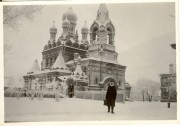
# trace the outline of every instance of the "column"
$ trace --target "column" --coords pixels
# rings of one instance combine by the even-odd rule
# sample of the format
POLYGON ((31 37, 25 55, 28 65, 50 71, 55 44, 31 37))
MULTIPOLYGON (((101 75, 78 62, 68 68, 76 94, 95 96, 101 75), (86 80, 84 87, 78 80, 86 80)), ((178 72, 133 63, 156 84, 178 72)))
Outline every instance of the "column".
POLYGON ((112 46, 113 44, 114 46, 114 41, 115 33, 113 31, 111 34, 112 39, 111 37, 112 46))

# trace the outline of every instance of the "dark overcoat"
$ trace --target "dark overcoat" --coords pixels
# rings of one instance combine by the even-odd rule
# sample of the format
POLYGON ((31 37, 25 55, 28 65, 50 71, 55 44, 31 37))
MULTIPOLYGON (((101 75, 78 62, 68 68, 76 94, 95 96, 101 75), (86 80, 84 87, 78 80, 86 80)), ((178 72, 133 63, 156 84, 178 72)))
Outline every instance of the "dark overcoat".
POLYGON ((72 98, 74 94, 74 86, 70 85, 72 86, 69 86, 69 97, 72 98))
POLYGON ((115 102, 117 94, 117 91, 115 86, 109 86, 106 94, 107 106, 115 106, 115 102))

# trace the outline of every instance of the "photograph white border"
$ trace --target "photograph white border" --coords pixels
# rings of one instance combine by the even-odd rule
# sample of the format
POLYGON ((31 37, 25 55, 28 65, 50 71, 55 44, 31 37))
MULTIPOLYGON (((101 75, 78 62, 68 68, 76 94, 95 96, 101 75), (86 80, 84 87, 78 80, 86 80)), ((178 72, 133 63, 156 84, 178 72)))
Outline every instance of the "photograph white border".
POLYGON ((1 39, 0 46, 0 71, 1 71, 0 78, 0 103, 0 126, 1 124, 6 125, 17 125, 15 126, 25 125, 29 126, 36 125, 36 126, 43 125, 43 126, 50 125, 82 125, 86 124, 91 125, 105 125, 103 124, 110 125, 127 124, 131 125, 129 124, 163 124, 161 125, 168 124, 176 124, 180 123, 180 111, 178 105, 179 107, 180 97, 180 87, 179 82, 180 82, 179 78, 180 72, 179 60, 180 56, 179 47, 180 47, 179 40, 179 4, 178 0, 98 0, 100 1, 94 0, 90 0, 92 1, 86 0, 76 0, 72 1, 30 1, 6 2, 1 2, 0 5, 0 18, 3 19, 3 5, 45 5, 64 4, 89 4, 108 3, 143 3, 162 2, 175 2, 176 8, 176 60, 177 68, 176 66, 177 76, 177 120, 160 120, 156 121, 146 120, 135 120, 137 121, 131 120, 111 121, 71 121, 65 122, 67 121, 57 122, 32 122, 8 123, 4 123, 4 76, 4 63, 3 44, 3 23, 1 19, 0 30, 1 35, 0 38, 1 39))

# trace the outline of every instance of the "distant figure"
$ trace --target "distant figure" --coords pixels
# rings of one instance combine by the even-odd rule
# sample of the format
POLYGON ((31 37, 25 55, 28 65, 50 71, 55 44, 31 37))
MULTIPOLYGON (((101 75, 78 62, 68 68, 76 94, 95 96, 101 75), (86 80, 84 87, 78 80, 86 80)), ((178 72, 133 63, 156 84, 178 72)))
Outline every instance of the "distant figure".
POLYGON ((108 112, 110 112, 110 107, 111 109, 111 113, 115 114, 114 113, 114 110, 116 97, 117 93, 116 87, 115 87, 113 82, 110 82, 110 84, 107 90, 106 97, 108 109, 108 112))
POLYGON ((43 99, 43 93, 42 88, 40 83, 38 81, 36 91, 38 99, 41 100, 43 99))
POLYGON ((32 101, 34 99, 36 92, 36 90, 37 84, 34 80, 31 85, 30 94, 31 97, 30 98, 32 101))
POLYGON ((54 96, 56 101, 58 102, 60 98, 61 86, 60 82, 58 81, 54 82, 55 85, 54 86, 54 96))
POLYGON ((61 83, 59 85, 59 93, 63 94, 63 87, 61 83))
POLYGON ((18 99, 19 101, 21 93, 21 89, 19 88, 15 88, 16 92, 17 101, 18 99))
POLYGON ((68 87, 66 83, 64 82, 60 83, 62 84, 62 89, 63 87, 62 93, 65 95, 63 96, 67 95, 67 91, 68 87))
POLYGON ((72 83, 71 83, 69 87, 69 97, 72 98, 74 94, 74 87, 72 83))

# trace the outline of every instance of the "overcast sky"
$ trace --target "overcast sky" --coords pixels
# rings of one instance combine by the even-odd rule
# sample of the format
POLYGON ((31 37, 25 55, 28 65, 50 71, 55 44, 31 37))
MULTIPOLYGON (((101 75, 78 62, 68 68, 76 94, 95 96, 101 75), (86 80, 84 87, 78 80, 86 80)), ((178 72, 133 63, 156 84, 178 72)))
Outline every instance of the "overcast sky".
MULTIPOLYGON (((116 50, 118 53, 118 60, 121 65, 127 66, 126 73, 126 81, 133 85, 140 78, 146 78, 151 79, 157 82, 160 82, 159 74, 165 73, 169 72, 169 63, 175 63, 175 51, 170 46, 170 44, 175 43, 175 18, 169 15, 175 15, 175 7, 174 3, 125 3, 123 4, 107 4, 108 9, 110 18, 115 27, 115 42, 116 50)), ((19 32, 15 33, 15 32, 5 28, 4 31, 4 40, 8 43, 12 45, 11 53, 5 54, 5 66, 6 72, 5 74, 14 76, 19 75, 23 75, 27 73, 30 69, 35 59, 38 59, 39 66, 42 60, 41 53, 43 50, 44 46, 48 41, 50 37, 49 29, 52 25, 53 20, 55 20, 57 29, 58 29, 57 38, 61 35, 62 31, 62 14, 71 6, 78 17, 76 30, 77 28, 79 35, 79 40, 81 40, 81 29, 84 24, 85 20, 87 21, 87 26, 90 27, 96 17, 97 11, 99 7, 99 4, 91 4, 89 5, 52 5, 46 6, 42 9, 42 13, 35 18, 33 22, 25 20, 22 23, 19 32)))

